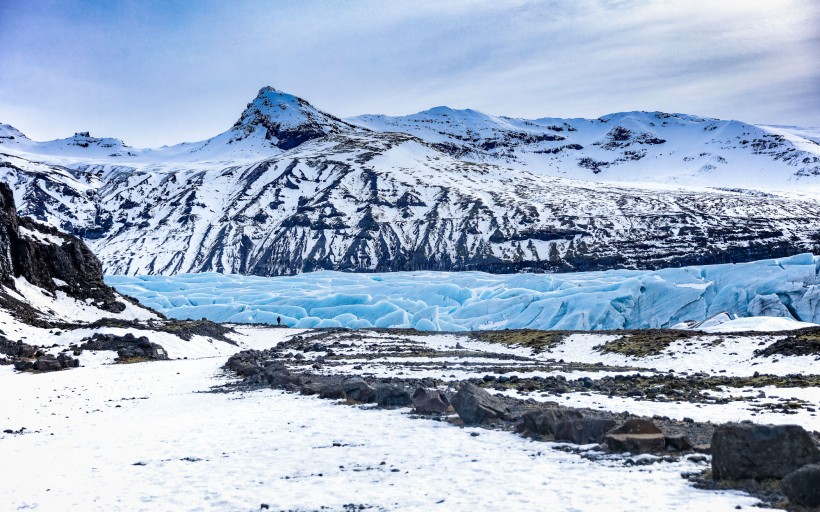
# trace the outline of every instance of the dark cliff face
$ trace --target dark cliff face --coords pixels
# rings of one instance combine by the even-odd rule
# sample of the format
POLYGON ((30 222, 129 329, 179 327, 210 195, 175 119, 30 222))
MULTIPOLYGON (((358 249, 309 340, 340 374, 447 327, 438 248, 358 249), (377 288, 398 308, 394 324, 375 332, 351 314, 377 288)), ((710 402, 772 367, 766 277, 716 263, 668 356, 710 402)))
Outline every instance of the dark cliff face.
POLYGON ((15 288, 14 278, 22 277, 35 286, 53 293, 59 290, 74 298, 85 301, 91 299, 95 306, 103 310, 116 313, 125 309, 125 305, 117 300, 114 291, 104 283, 101 263, 81 239, 62 233, 56 229, 17 215, 12 191, 6 183, 0 182, 0 281, 5 287, 15 288))

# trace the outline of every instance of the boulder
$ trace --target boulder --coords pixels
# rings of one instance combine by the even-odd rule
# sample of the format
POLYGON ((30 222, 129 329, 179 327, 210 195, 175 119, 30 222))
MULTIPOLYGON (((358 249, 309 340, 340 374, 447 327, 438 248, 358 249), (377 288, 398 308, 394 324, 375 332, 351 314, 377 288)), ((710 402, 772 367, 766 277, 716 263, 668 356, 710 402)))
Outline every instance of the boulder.
POLYGON ((34 368, 34 363, 30 361, 17 361, 13 363, 14 369, 18 371, 22 371, 29 370, 34 368))
POLYGON ((375 390, 371 387, 360 377, 352 377, 345 380, 342 385, 344 393, 346 399, 356 402, 363 403, 369 403, 375 401, 375 390))
POLYGON ((34 367, 37 371, 44 372, 58 371, 62 369, 62 366, 55 356, 51 355, 45 355, 37 359, 34 367))
POLYGON ((324 385, 318 382, 309 382, 307 383, 303 383, 300 388, 300 394, 305 395, 319 395, 324 388, 324 385))
POLYGON ((65 353, 60 353, 57 357, 57 359, 60 364, 62 368, 74 368, 79 367, 79 360, 74 358, 69 355, 65 353))
POLYGON ((288 390, 292 389, 292 386, 298 386, 301 384, 299 376, 279 367, 273 366, 265 369, 265 380, 273 389, 284 389, 288 390))
POLYGON ((805 465, 820 462, 820 452, 808 432, 798 425, 764 425, 745 423, 732 423, 720 425, 716 428, 711 441, 713 475, 715 479, 723 479, 734 480, 750 478, 760 479, 771 478, 782 478, 805 465))
POLYGON ((501 399, 492 395, 471 383, 465 383, 454 397, 452 403, 453 407, 465 424, 472 425, 499 419, 504 419, 507 415, 509 410, 507 404, 501 399))
POLYGON ((586 418, 573 419, 559 422, 556 426, 554 436, 554 440, 581 444, 600 443, 603 439, 604 435, 613 428, 617 424, 612 418, 592 417, 584 417, 586 418))
POLYGON ((650 420, 639 418, 633 418, 628 420, 621 425, 604 436, 604 441, 612 452, 649 453, 663 451, 666 447, 666 438, 660 429, 650 420))
MULTIPOLYGON (((131 359, 167 360, 168 356, 163 347, 150 341, 146 336, 137 337, 131 333, 127 333, 121 336, 112 334, 96 333, 82 345, 78 348, 89 350, 113 350, 117 351, 119 359, 123 361, 131 359)), ((238 354, 230 359, 227 366, 230 367, 243 361, 243 354, 238 354)))
POLYGON ((666 436, 665 439, 666 451, 686 451, 691 450, 694 448, 691 442, 687 436, 683 435, 677 435, 673 436, 666 436))
MULTIPOLYGON (((238 361, 232 364, 232 369, 240 376, 244 377, 248 377, 254 375, 261 372, 262 368, 254 364, 248 362, 242 361, 238 361)), ((118 351, 118 356, 120 356, 118 351)))
POLYGON ((659 452, 665 450, 665 438, 663 434, 606 434, 604 440, 609 449, 613 452, 629 452, 635 454, 644 453, 659 452))
POLYGON ((325 399, 341 399, 345 397, 345 393, 343 387, 340 383, 334 383, 325 385, 320 389, 319 393, 319 397, 325 399))
POLYGON ((419 386, 412 396, 413 405, 417 413, 422 414, 443 414, 447 412, 450 406, 449 401, 444 393, 436 389, 426 389, 419 386))
POLYGON ((791 503, 814 509, 820 509, 820 464, 808 464, 784 477, 782 481, 782 488, 784 493, 788 498, 791 503))
POLYGON ((36 347, 26 344, 21 341, 11 341, 0 335, 0 354, 4 354, 12 357, 23 358, 34 358, 37 350, 36 347))
POLYGON ((611 434, 662 434, 662 432, 651 420, 640 418, 632 418, 623 423, 621 426, 609 432, 611 434))
POLYGON ((565 421, 582 419, 583 415, 578 411, 574 409, 555 407, 551 407, 527 412, 523 414, 516 423, 515 427, 517 432, 526 435, 536 435, 551 436, 555 435, 558 425, 565 421))
POLYGON ((403 388, 396 386, 380 386, 376 388, 376 403, 382 407, 402 407, 410 405, 412 403, 412 399, 409 393, 403 388))

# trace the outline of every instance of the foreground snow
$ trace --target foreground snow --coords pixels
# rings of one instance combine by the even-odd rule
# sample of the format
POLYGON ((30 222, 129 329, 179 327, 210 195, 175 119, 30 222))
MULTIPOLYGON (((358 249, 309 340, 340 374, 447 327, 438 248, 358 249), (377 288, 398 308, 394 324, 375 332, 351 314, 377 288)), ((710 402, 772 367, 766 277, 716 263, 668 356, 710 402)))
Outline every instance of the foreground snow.
POLYGON ((278 316, 284 324, 303 328, 326 327, 411 327, 421 330, 457 331, 462 330, 520 328, 578 330, 653 328, 696 324, 719 316, 725 319, 750 316, 779 317, 808 323, 803 325, 773 319, 730 323, 718 329, 719 320, 700 325, 718 330, 775 330, 805 327, 820 321, 820 287, 817 279, 820 257, 805 254, 787 258, 746 263, 662 269, 658 271, 637 271, 621 270, 559 274, 526 274, 496 275, 477 272, 400 272, 373 274, 355 274, 325 271, 295 276, 270 278, 209 273, 172 276, 109 276, 106 283, 173 318, 208 318, 215 321, 247 323, 275 323, 278 316))
MULTIPOLYGON (((740 494, 698 491, 681 478, 680 472, 698 470, 703 466, 686 461, 628 468, 620 458, 596 463, 551 448, 552 443, 538 443, 504 432, 457 428, 445 423, 410 418, 402 411, 372 410, 268 390, 239 394, 201 393, 228 379, 220 371, 223 356, 126 365, 90 365, 79 369, 48 374, 15 375, 8 366, 0 369, 0 427, 27 430, 21 435, 0 434, 0 457, 5 469, 0 501, 8 509, 69 510, 258 510, 263 502, 273 509, 340 509, 347 503, 371 505, 378 509, 427 510, 530 510, 550 505, 566 510, 632 510, 648 508, 668 510, 732 510, 753 505, 757 500, 740 494)), ((256 346, 272 345, 293 332, 244 328, 238 338, 256 346)), ((176 358, 187 354, 185 345, 178 346, 176 358)), ((190 354, 197 354, 196 341, 191 341, 190 354)))

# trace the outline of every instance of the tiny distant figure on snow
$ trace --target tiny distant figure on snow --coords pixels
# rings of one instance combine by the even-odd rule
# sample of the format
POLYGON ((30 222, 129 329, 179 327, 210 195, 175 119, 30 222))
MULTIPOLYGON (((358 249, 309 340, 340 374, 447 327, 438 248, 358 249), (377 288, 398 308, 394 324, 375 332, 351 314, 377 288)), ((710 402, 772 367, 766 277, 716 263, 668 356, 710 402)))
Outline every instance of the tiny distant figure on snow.
POLYGON ((277 325, 280 326, 281 326, 281 317, 277 317, 277 325))

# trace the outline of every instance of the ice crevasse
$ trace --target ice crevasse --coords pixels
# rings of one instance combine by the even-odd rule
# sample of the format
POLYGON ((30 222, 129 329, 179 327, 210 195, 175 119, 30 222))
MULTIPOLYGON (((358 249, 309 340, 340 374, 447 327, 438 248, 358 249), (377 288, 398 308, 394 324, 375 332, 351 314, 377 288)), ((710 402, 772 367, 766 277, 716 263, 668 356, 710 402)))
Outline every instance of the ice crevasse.
POLYGON ((323 271, 284 277, 263 277, 207 273, 166 276, 107 276, 107 284, 172 318, 205 318, 221 322, 275 324, 279 316, 285 325, 304 328, 327 327, 367 328, 386 327, 449 331, 514 328, 592 330, 669 327, 684 322, 700 322, 724 313, 732 317, 767 316, 788 318, 805 322, 820 322, 820 256, 805 254, 747 263, 670 268, 654 271, 619 270, 554 274, 527 273, 499 275, 480 272, 432 272, 350 273, 323 271))

